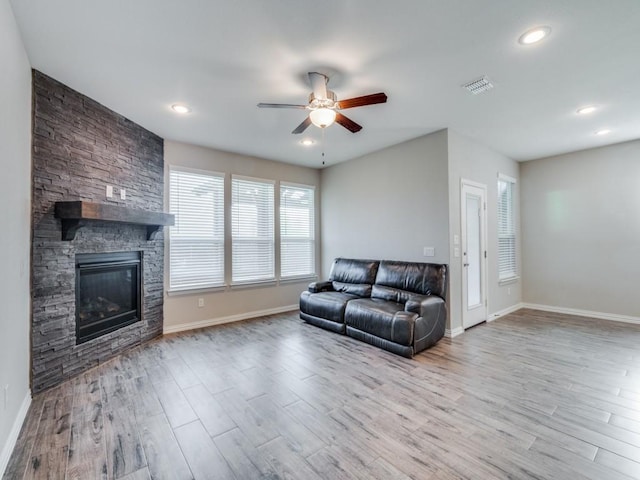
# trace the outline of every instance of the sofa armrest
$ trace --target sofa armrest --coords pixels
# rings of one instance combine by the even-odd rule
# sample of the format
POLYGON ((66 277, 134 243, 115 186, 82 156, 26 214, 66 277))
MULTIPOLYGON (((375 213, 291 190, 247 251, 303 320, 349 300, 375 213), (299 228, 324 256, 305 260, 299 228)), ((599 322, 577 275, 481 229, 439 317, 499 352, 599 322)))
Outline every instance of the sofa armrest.
POLYGON ((311 293, 317 293, 325 291, 333 291, 333 285, 331 281, 320 281, 316 282, 312 282, 308 287, 308 291, 311 293))
POLYGON ((444 336, 447 318, 446 302, 441 298, 435 295, 428 297, 420 302, 416 302, 419 310, 419 316, 416 320, 414 332, 414 355, 425 349, 433 345, 444 336))
POLYGON ((416 296, 408 300, 405 304, 405 311, 417 313, 421 317, 429 317, 430 313, 432 315, 439 311, 441 305, 444 301, 438 296, 416 296))

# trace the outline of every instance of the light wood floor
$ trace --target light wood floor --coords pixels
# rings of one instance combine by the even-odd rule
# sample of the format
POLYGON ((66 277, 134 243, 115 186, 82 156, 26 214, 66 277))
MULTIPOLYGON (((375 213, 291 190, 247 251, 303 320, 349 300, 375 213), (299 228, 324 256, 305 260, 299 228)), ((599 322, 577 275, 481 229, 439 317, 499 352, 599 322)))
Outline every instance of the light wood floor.
POLYGON ((452 340, 446 339, 410 360, 301 322, 294 313, 174 335, 149 343, 59 387, 35 397, 4 479, 72 478, 179 479, 408 479, 424 480, 525 478, 610 480, 640 478, 640 326, 524 310, 495 321, 475 328, 452 340))

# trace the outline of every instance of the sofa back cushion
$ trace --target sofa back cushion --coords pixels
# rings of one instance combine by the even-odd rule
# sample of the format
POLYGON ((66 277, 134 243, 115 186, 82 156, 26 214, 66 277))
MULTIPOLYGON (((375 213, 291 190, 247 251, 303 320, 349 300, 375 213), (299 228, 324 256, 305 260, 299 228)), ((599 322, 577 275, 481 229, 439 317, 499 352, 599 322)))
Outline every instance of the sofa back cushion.
POLYGON ((383 260, 380 263, 372 293, 372 297, 396 301, 404 304, 413 294, 426 295, 436 295, 444 299, 446 298, 446 265, 412 262, 390 261, 383 260))
POLYGON ((333 263, 329 277, 329 281, 347 284, 368 284, 370 285, 374 283, 380 262, 373 260, 367 260, 336 258, 333 263))

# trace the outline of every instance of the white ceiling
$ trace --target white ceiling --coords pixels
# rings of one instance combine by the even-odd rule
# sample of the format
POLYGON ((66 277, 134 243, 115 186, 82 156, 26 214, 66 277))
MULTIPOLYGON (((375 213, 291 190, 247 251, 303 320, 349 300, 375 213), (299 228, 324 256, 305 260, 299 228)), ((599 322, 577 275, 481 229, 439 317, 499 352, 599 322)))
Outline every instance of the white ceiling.
POLYGON ((444 128, 451 128, 519 161, 640 138, 640 0, 323 0, 11 0, 32 66, 116 111, 165 138, 250 155, 320 168, 324 149, 327 166, 444 128), (257 109, 256 103, 306 103, 310 90, 305 73, 312 70, 331 73, 329 86, 340 99, 383 91, 388 95, 388 103, 347 110, 345 114, 365 127, 355 135, 338 125, 327 128, 323 144, 321 130, 312 126, 301 137, 289 133, 305 118, 304 110, 257 109), (516 41, 522 32, 537 25, 551 25, 553 33, 539 45, 523 46, 516 41), (461 88, 462 84, 486 74, 496 87, 476 97, 461 88), (170 104, 186 102, 194 111, 181 117, 170 110, 170 104), (591 103, 600 109, 589 116, 577 116, 576 109, 591 103), (318 142, 310 148, 299 145, 300 138, 313 138, 318 142), (607 127, 613 132, 606 136, 593 135, 596 130, 607 127))

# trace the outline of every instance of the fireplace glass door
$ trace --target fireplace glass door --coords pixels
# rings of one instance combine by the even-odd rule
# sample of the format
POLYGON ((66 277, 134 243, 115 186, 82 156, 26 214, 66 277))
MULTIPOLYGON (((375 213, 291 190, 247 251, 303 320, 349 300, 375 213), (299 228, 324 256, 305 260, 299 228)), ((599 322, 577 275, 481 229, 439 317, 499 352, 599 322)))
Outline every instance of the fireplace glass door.
POLYGON ((116 253, 82 254, 76 254, 76 343, 80 344, 141 320, 141 252, 114 252, 116 253))

